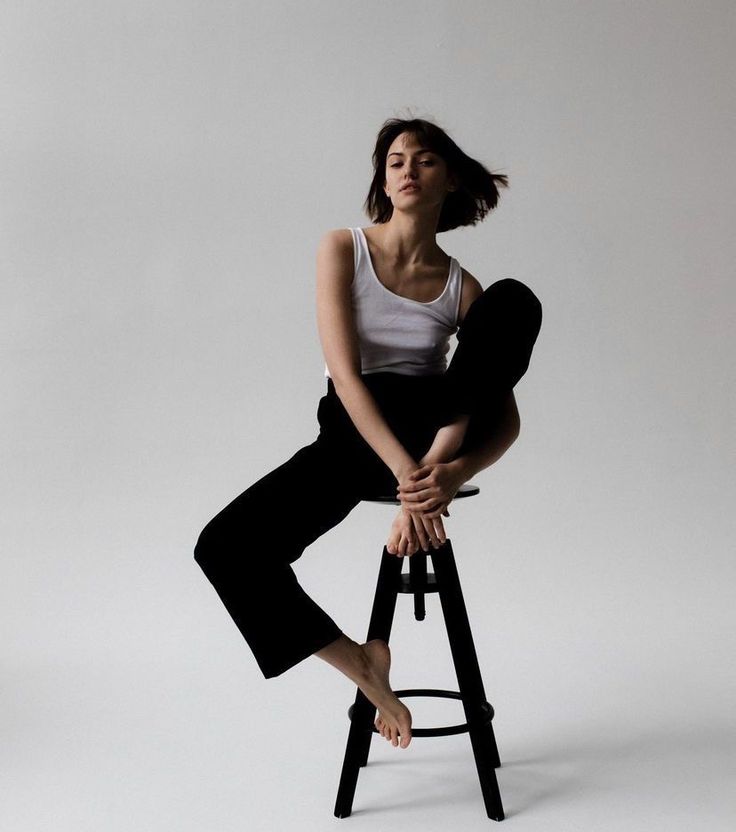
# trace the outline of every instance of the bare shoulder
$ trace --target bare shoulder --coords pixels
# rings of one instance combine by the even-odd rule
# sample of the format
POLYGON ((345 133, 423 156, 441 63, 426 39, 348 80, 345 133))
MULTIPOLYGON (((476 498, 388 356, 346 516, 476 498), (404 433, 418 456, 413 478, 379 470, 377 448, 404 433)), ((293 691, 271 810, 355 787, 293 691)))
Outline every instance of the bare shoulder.
POLYGON ((326 231, 321 236, 317 249, 317 270, 318 284, 331 284, 338 283, 344 286, 348 286, 352 283, 354 268, 354 257, 352 235, 349 228, 340 228, 326 231))
POLYGON ((461 297, 458 315, 458 325, 462 322, 469 307, 484 291, 483 287, 479 281, 468 271, 463 267, 461 267, 462 275, 462 282, 461 297))
POLYGON ((319 254, 330 254, 344 257, 349 252, 352 256, 353 248, 352 234, 349 228, 338 228, 329 230, 323 233, 319 241, 318 250, 319 254))

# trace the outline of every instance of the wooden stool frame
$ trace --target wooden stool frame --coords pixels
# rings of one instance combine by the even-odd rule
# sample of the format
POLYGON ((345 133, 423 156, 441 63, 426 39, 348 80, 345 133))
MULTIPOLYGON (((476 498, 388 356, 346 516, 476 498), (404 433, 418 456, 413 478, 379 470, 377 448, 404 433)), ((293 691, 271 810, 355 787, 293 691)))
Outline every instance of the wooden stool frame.
MULTIPOLYGON (((503 821, 504 815, 495 769, 501 765, 492 723, 494 711, 486 697, 451 543, 449 537, 443 545, 426 553, 420 549, 409 558, 409 574, 402 574, 404 558, 390 554, 384 545, 366 642, 373 639, 389 640, 398 593, 413 594, 415 619, 421 621, 426 617, 425 594, 438 592, 458 682, 459 691, 435 689, 409 689, 393 691, 398 697, 427 696, 458 699, 462 701, 466 722, 458 725, 412 729, 412 737, 441 736, 463 733, 469 734, 487 816, 496 821, 503 821), (434 573, 427 573, 427 554, 431 556, 434 573)), ((335 817, 344 818, 350 816, 360 768, 367 765, 372 735, 379 732, 375 726, 376 708, 357 687, 355 701, 348 711, 350 726, 334 811, 335 817)), ((478 487, 466 483, 455 497, 471 496, 479 492, 478 487)), ((398 504, 394 497, 380 496, 369 501, 398 504)))

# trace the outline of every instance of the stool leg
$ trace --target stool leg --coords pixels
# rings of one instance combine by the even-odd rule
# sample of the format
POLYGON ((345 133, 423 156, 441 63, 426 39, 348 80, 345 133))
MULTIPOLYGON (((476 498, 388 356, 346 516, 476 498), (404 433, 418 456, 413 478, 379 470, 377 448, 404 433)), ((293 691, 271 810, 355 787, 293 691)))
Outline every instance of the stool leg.
MULTIPOLYGON (((347 817, 351 814, 353 801, 360 767, 366 766, 373 732, 373 726, 377 709, 365 696, 358 687, 356 695, 334 811, 334 815, 339 818, 347 817)), ((384 547, 366 641, 377 638, 388 642, 394 615, 403 563, 403 559, 389 553, 386 547, 384 547)))
POLYGON ((498 821, 503 819, 504 815, 500 793, 494 768, 500 765, 497 746, 492 726, 484 724, 482 708, 486 701, 484 688, 451 543, 448 539, 438 550, 431 550, 432 562, 461 695, 487 816, 498 821))
POLYGON ((427 554, 420 549, 413 555, 409 558, 409 569, 411 585, 415 588, 413 593, 414 597, 414 611, 415 619, 419 621, 424 620, 426 615, 425 596, 423 589, 426 585, 427 579, 427 554), (422 588, 417 591, 417 587, 422 588))

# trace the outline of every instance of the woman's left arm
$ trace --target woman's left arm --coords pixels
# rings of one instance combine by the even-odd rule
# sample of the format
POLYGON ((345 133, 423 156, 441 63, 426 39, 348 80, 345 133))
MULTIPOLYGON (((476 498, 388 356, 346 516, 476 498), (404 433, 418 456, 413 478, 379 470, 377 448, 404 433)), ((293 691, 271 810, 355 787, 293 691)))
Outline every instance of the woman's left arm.
POLYGON ((430 448, 419 461, 418 465, 446 462, 452 460, 462 444, 470 417, 466 415, 461 415, 453 422, 440 427, 430 448))
POLYGON ((454 496, 459 487, 477 473, 496 462, 516 440, 520 431, 520 418, 513 391, 510 391, 487 439, 476 447, 458 457, 454 456, 462 445, 469 418, 464 416, 449 425, 440 428, 431 447, 418 463, 424 470, 419 470, 399 483, 397 494, 403 506, 410 510, 427 512, 429 516, 439 515, 441 511, 454 496), (438 500, 443 503, 440 509, 436 508, 438 500), (434 475, 435 485, 428 481, 434 475))
POLYGON ((462 482, 466 482, 477 473, 491 465, 501 458, 518 437, 520 430, 520 418, 513 391, 510 391, 502 406, 498 419, 489 437, 475 448, 459 457, 452 459, 449 463, 462 473, 462 482))

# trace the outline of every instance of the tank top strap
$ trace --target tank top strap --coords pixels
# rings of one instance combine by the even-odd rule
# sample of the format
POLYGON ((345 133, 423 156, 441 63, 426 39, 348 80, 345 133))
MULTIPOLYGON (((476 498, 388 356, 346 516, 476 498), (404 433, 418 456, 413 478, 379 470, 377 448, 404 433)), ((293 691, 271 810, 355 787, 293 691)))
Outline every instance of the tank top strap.
POLYGON ((354 274, 352 288, 354 296, 362 296, 366 291, 370 291, 373 287, 372 284, 370 255, 367 249, 364 237, 359 227, 349 227, 353 241, 354 265, 354 274))
POLYGON ((450 284, 448 288, 448 292, 446 308, 446 313, 451 326, 457 327, 462 289, 462 269, 459 262, 452 256, 451 263, 451 267, 450 284))

